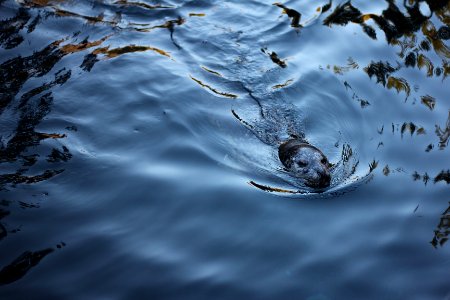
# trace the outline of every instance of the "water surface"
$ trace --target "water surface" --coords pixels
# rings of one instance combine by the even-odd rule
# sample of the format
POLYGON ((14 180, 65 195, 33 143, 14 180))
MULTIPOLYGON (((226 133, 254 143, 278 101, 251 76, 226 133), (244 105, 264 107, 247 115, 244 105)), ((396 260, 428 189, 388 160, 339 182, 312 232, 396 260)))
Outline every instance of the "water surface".
POLYGON ((450 68, 450 9, 448 1, 346 1, 321 2, 289 1, 275 5, 265 1, 72 1, 2 0, 0 4, 0 298, 9 299, 277 299, 449 299, 450 251, 448 241, 450 218, 449 169, 450 101, 448 87, 450 68), (331 187, 323 192, 309 188, 287 173, 279 161, 276 144, 293 132, 300 135, 321 149, 336 166, 331 187))

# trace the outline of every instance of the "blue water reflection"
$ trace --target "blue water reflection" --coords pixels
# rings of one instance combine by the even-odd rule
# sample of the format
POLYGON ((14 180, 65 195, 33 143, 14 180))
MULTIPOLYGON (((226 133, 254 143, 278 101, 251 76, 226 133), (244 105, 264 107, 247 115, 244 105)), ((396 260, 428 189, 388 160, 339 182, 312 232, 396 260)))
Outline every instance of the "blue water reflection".
POLYGON ((6 299, 211 299, 445 299, 449 297, 449 169, 450 105, 447 85, 450 59, 448 1, 324 1, 316 3, 289 1, 274 5, 260 1, 128 1, 0 0, 0 297, 6 299), (333 165, 331 187, 319 190, 306 186, 285 169, 278 156, 278 145, 294 136, 319 148, 333 165))

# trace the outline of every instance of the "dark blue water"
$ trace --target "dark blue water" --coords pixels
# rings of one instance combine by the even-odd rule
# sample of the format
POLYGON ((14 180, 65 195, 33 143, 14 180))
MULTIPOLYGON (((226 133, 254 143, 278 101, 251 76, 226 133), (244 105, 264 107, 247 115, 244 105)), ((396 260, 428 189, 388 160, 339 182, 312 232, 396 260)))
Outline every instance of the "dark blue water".
POLYGON ((450 299, 450 192, 450 158, 448 146, 450 131, 450 4, 446 1, 339 1, 327 2, 289 1, 275 5, 266 1, 72 1, 2 0, 0 10, 0 299, 423 299, 450 299), (279 160, 277 145, 295 132, 320 149, 333 165, 331 187, 321 190, 310 188, 287 172, 279 160))

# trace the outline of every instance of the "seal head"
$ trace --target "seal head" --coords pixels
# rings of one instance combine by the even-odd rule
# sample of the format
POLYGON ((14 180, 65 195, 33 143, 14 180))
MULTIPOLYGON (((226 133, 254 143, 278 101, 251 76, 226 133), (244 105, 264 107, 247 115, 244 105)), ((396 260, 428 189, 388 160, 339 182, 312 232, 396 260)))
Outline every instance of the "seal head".
POLYGON ((280 160, 287 169, 289 171, 296 177, 304 180, 306 185, 313 188, 325 188, 330 186, 331 178, 330 171, 331 165, 325 155, 317 148, 303 141, 297 140, 290 140, 280 145, 278 153, 280 160))

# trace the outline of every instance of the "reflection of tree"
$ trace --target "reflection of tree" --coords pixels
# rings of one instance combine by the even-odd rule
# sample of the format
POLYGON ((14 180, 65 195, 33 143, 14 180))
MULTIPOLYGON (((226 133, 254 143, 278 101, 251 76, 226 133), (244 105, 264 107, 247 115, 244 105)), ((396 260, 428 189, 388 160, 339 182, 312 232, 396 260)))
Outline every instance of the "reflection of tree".
MULTIPOLYGON (((419 90, 419 85, 398 75, 403 68, 415 68, 428 78, 440 78, 443 82, 450 74, 450 49, 446 43, 450 38, 450 2, 446 0, 424 0, 402 1, 386 0, 387 6, 380 14, 363 13, 349 1, 337 6, 324 20, 324 25, 331 26, 335 25, 344 26, 351 23, 361 26, 363 32, 373 39, 378 39, 375 27, 382 31, 388 44, 399 48, 397 55, 400 60, 390 61, 372 61, 363 69, 370 78, 374 78, 376 82, 384 87, 406 95, 405 101, 412 97, 433 112, 439 100, 429 94, 415 95, 419 90), (426 3, 429 7, 431 15, 424 15, 421 11, 420 6, 426 3)), ((444 245, 448 239, 450 231, 450 206, 442 215, 431 244, 435 247, 444 245)), ((416 181, 421 181, 426 185, 431 182, 435 184, 450 184, 450 170, 442 170, 437 174, 419 173, 415 171, 411 178, 416 181)), ((436 125, 435 133, 438 138, 438 149, 443 150, 447 147, 450 136, 450 110, 446 124, 436 125)), ((412 135, 426 134, 427 130, 413 122, 405 122, 396 126, 402 138, 405 134, 412 135)), ((332 70, 339 76, 358 68, 351 68, 348 63, 347 66, 334 66, 332 70)), ((349 83, 344 81, 345 88, 352 90, 354 99, 360 99, 349 83)), ((383 174, 387 176, 393 171, 387 164, 383 169, 383 174)), ((424 151, 429 152, 434 148, 434 144, 429 144, 424 151)), ((394 124, 392 124, 392 133, 394 133, 394 124)), ((380 142, 379 146, 384 144, 380 142)))
MULTIPOLYGON (((443 76, 444 80, 450 73, 450 69, 447 59, 450 59, 450 50, 443 41, 448 39, 450 34, 449 21, 449 8, 450 4, 446 1, 425 1, 429 5, 431 12, 436 14, 443 24, 439 29, 436 29, 429 16, 424 16, 420 10, 420 3, 424 1, 409 1, 409 5, 404 5, 403 13, 393 0, 387 0, 388 6, 380 15, 372 14, 364 14, 352 5, 350 1, 336 7, 334 11, 324 20, 324 24, 329 26, 334 25, 346 25, 351 22, 362 26, 365 33, 369 35, 372 39, 377 39, 375 31, 371 26, 367 24, 369 20, 373 20, 376 25, 384 32, 387 42, 392 45, 396 45, 400 46, 401 50, 398 54, 401 59, 404 60, 404 66, 411 67, 425 68, 427 71, 427 76, 443 76), (432 47, 435 52, 442 60, 442 65, 438 67, 434 66, 431 60, 426 54, 432 47), (417 32, 421 31, 425 39, 419 41, 417 32)), ((381 67, 382 62, 370 64, 366 69, 370 69, 374 67, 381 67)), ((387 78, 381 81, 377 75, 377 82, 381 82, 385 85, 387 78)), ((396 68, 392 70, 389 69, 389 74, 400 69, 396 68)), ((375 73, 366 72, 371 76, 375 73)), ((389 63, 383 65, 387 67, 389 63)), ((403 85, 408 84, 404 81, 403 85)))
MULTIPOLYGON (((397 62, 391 63, 387 61, 372 61, 364 70, 370 78, 375 77, 376 81, 388 89, 393 89, 400 93, 406 93, 406 100, 413 93, 418 91, 419 86, 408 82, 405 78, 392 75, 403 68, 415 68, 426 71, 426 77, 442 77, 443 81, 450 73, 450 65, 448 60, 450 56, 450 50, 444 41, 450 39, 450 2, 444 1, 419 0, 415 1, 402 2, 403 8, 399 7, 394 0, 386 0, 388 7, 378 15, 369 13, 364 14, 349 1, 336 7, 333 11, 324 21, 325 26, 338 25, 344 26, 350 23, 361 25, 365 33, 374 39, 378 39, 374 29, 368 24, 371 19, 376 26, 384 32, 388 44, 401 47, 398 56, 402 59, 403 65, 397 62), (431 15, 427 16, 422 14, 419 6, 425 2, 430 7, 431 15), (428 52, 433 49, 441 65, 436 65, 428 52), (430 18, 434 13, 439 21, 443 23, 437 27, 430 18)), ((448 125, 443 129, 436 125, 436 133, 440 140, 438 148, 442 149, 447 146, 450 129, 448 125)), ((435 108, 437 101, 432 95, 422 95, 418 97, 420 102, 431 110, 435 108)), ((333 71, 339 75, 356 68, 334 66, 333 71)), ((432 150, 434 145, 430 144, 426 151, 432 150)), ((345 82, 346 88, 350 87, 349 83, 345 82)))
MULTIPOLYGON (((87 52, 79 68, 89 73, 98 61, 113 59, 128 53, 149 51, 170 58, 169 53, 155 47, 134 45, 122 45, 115 47, 104 45, 111 35, 120 33, 126 30, 145 32, 160 28, 167 29, 174 44, 173 36, 175 27, 183 24, 185 19, 181 18, 166 20, 166 13, 162 13, 163 19, 159 18, 154 25, 129 22, 129 28, 121 28, 119 25, 124 6, 136 6, 145 9, 175 8, 164 5, 141 5, 136 2, 119 1, 106 6, 99 6, 103 10, 107 7, 112 18, 105 17, 101 11, 91 16, 68 10, 72 4, 59 0, 27 0, 8 3, 10 10, 16 9, 14 17, 0 21, 0 48, 9 49, 9 54, 17 55, 0 63, 0 126, 0 191, 13 190, 18 185, 28 185, 51 179, 63 171, 63 165, 73 157, 68 144, 52 147, 46 154, 39 148, 51 139, 58 139, 63 143, 66 134, 59 132, 38 132, 36 129, 51 111, 54 101, 58 100, 53 92, 54 88, 63 85, 77 73, 76 66, 64 61, 64 67, 54 70, 67 57, 75 53, 87 52), (80 21, 84 23, 83 31, 95 26, 97 27, 88 33, 109 32, 99 39, 81 38, 82 32, 66 33, 66 37, 57 40, 47 35, 47 24, 41 25, 49 18, 53 22, 62 23, 65 28, 72 28, 66 24, 72 19, 78 28, 80 21), (30 38, 27 34, 39 30, 42 25, 44 31, 34 35, 42 39, 48 37, 46 45, 31 54, 21 55, 14 48, 22 44, 30 38)), ((7 284, 20 279, 54 249, 49 248, 39 251, 26 251, 11 263, 0 270, 0 285, 7 284)), ((0 199, 0 241, 8 238, 10 233, 15 233, 21 229, 11 229, 6 220, 11 213, 13 216, 15 206, 24 209, 38 208, 40 204, 23 201, 11 201, 0 199)), ((68 126, 66 130, 76 131, 76 126, 68 126)), ((5 197, 12 194, 4 193, 5 197)))

